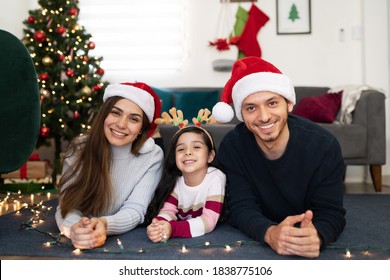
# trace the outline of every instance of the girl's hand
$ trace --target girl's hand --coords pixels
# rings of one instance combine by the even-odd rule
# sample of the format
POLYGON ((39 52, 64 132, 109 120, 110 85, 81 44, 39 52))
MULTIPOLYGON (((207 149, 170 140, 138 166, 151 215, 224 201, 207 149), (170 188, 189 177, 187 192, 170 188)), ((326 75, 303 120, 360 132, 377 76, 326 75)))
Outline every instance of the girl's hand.
POLYGON ((164 242, 170 238, 171 234, 171 227, 169 222, 155 219, 153 219, 151 224, 147 227, 147 234, 149 238, 151 241, 156 243, 160 242, 164 242))

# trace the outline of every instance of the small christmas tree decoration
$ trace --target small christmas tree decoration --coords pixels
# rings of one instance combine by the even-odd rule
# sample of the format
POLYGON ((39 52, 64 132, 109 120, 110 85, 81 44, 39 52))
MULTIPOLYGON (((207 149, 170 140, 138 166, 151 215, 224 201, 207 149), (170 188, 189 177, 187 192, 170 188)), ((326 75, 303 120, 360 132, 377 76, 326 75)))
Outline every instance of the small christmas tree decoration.
POLYGON ((28 18, 28 22, 31 23, 35 23, 36 20, 35 17, 31 16, 29 17, 28 18))
POLYGON ((47 55, 43 57, 42 61, 43 65, 48 66, 52 65, 53 61, 50 56, 47 55))
POLYGON ((89 42, 88 45, 87 45, 90 50, 93 50, 95 47, 96 46, 94 42, 89 42))
POLYGON ((45 126, 43 126, 42 128, 41 126, 40 132, 40 136, 46 138, 50 136, 50 128, 49 128, 45 126))
POLYGON ((40 43, 44 42, 45 40, 46 35, 44 31, 40 30, 38 32, 37 30, 34 34, 34 40, 40 43))
POLYGON ((41 74, 40 73, 39 77, 41 81, 44 81, 48 79, 49 77, 47 73, 45 72, 41 74))
POLYGON ((59 26, 56 31, 58 33, 56 34, 62 35, 66 32, 66 28, 63 26, 59 26))
POLYGON ((87 95, 85 96, 90 96, 92 92, 91 88, 87 86, 84 86, 81 90, 82 94, 87 95))
POLYGON ((95 73, 99 75, 103 75, 104 73, 104 69, 100 68, 98 68, 95 73))

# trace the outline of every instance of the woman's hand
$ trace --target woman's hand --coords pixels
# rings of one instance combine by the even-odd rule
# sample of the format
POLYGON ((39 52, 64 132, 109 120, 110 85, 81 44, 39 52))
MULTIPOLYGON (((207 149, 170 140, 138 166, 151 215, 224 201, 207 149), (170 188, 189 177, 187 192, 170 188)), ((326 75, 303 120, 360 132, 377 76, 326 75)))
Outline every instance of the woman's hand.
POLYGON ((73 224, 70 230, 70 238, 75 248, 86 249, 90 249, 101 246, 105 243, 106 237, 106 232, 107 222, 105 218, 92 218, 82 217, 77 223, 73 224))

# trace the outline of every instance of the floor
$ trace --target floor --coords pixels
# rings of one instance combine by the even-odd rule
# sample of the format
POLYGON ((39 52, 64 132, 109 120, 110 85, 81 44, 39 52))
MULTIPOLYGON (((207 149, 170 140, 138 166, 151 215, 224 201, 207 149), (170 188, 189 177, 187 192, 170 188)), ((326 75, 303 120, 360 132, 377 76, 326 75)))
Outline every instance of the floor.
MULTIPOLYGON (((26 204, 30 205, 37 204, 41 203, 59 196, 56 192, 50 192, 46 191, 43 193, 25 194, 9 193, 11 194, 0 193, 0 216, 8 213, 20 210, 26 204)), ((345 183, 345 193, 350 194, 365 194, 369 193, 381 195, 382 194, 390 194, 390 176, 385 176, 381 179, 383 180, 382 191, 381 193, 376 193, 374 188, 371 183, 353 183, 349 182, 345 183)))
MULTIPOLYGON (((351 194, 368 193, 376 193, 372 183, 364 183, 366 182, 359 183, 361 182, 357 183, 347 182, 349 183, 345 183, 345 193, 351 194)), ((376 194, 390 194, 390 176, 383 176, 382 179, 382 192, 376 194)))

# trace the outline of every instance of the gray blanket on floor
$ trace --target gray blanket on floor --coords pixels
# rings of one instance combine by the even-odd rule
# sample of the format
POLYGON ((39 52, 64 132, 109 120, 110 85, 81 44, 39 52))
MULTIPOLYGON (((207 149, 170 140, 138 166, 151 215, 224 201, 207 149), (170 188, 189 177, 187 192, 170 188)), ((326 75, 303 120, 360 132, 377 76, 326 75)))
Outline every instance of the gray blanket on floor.
MULTIPOLYGON (((0 259, 13 258, 28 259, 32 258, 47 259, 129 259, 144 260, 169 259, 196 260, 221 260, 225 259, 236 260, 243 259, 276 260, 303 259, 299 257, 279 256, 270 248, 252 240, 238 230, 227 224, 221 224, 212 232, 203 236, 189 239, 179 238, 172 239, 164 244, 153 244, 147 237, 145 227, 139 227, 125 234, 108 237, 104 247, 92 250, 84 250, 78 255, 74 253, 74 248, 65 237, 58 239, 60 243, 55 242, 58 232, 54 217, 54 213, 58 200, 56 199, 43 204, 52 207, 43 223, 36 224, 34 229, 21 226, 32 217, 31 211, 24 210, 18 215, 11 213, 0 217, 0 259), (117 244, 119 239, 121 246, 117 244)), ((344 231, 337 241, 322 251, 319 259, 341 260, 349 259, 344 252, 348 249, 351 253, 350 259, 375 260, 384 260, 390 258, 390 217, 390 195, 374 194, 370 195, 345 195, 345 207, 347 211, 347 225, 344 231)))

